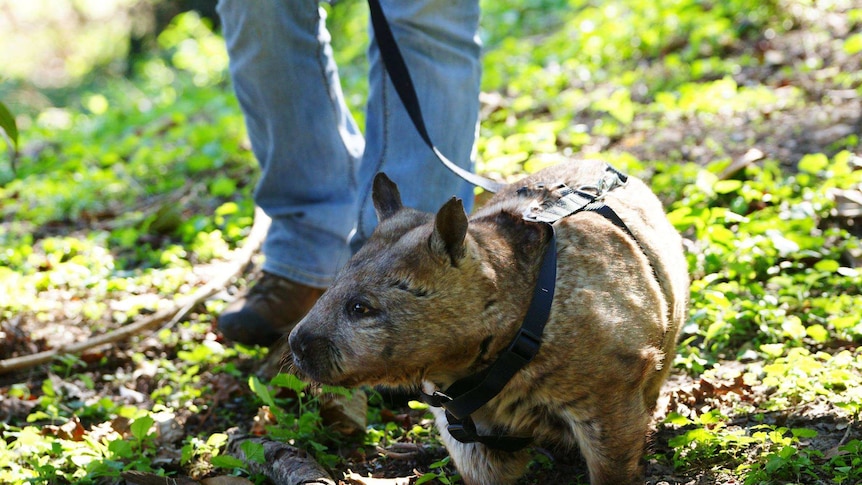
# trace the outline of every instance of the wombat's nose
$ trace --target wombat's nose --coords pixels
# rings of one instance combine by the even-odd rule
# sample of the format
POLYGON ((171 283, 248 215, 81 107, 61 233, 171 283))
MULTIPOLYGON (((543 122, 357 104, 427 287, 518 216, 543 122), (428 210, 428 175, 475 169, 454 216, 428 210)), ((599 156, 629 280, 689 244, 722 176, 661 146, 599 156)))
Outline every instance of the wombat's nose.
POLYGON ((311 362, 315 360, 324 360, 330 347, 329 339, 322 335, 317 335, 310 332, 300 331, 293 331, 289 337, 289 346, 296 362, 300 361, 311 362))

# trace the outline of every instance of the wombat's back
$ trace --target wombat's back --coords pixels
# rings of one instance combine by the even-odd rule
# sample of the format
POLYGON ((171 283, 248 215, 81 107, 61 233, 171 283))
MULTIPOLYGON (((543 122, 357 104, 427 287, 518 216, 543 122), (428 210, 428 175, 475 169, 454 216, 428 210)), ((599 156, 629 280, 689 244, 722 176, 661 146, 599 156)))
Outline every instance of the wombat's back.
MULTIPOLYGON (((660 283, 662 292, 670 307, 669 320, 678 324, 684 320, 688 296, 689 281, 686 262, 682 249, 681 237, 667 219, 662 204, 649 188, 639 179, 630 176, 624 185, 608 192, 605 197, 606 202, 622 219, 633 234, 660 283)), ((563 183, 574 189, 584 186, 594 186, 605 174, 607 164, 599 160, 577 160, 552 166, 508 186, 489 201, 486 207, 491 208, 500 204, 511 204, 513 200, 519 201, 519 210, 525 212, 532 201, 518 196, 518 189, 525 186, 533 186, 540 183, 548 184, 563 183)), ((577 231, 577 223, 572 220, 562 220, 558 225, 577 231)), ((596 214, 585 214, 589 217, 602 218, 596 214)), ((558 239, 562 230, 558 227, 558 239)), ((606 230, 614 231, 609 225, 606 230)), ((565 240, 565 229, 562 235, 565 240)))
MULTIPOLYGON (((569 372, 558 372, 548 381, 546 390, 534 389, 537 393, 561 391, 561 396, 577 392, 587 395, 609 389, 622 380, 642 393, 644 406, 651 411, 672 363, 678 334, 685 318, 688 290, 688 273, 680 236, 667 219, 661 202, 642 181, 630 176, 625 184, 606 193, 604 200, 619 216, 630 231, 631 236, 598 213, 585 211, 563 219, 554 224, 557 237, 558 266, 556 294, 551 318, 546 328, 541 352, 533 369, 525 375, 525 382, 551 368, 569 368, 569 372)), ((607 165, 602 161, 582 160, 553 166, 512 184, 495 196, 475 217, 481 217, 482 212, 504 208, 525 213, 536 198, 517 192, 520 187, 564 183, 571 188, 596 185, 605 175, 607 165)))

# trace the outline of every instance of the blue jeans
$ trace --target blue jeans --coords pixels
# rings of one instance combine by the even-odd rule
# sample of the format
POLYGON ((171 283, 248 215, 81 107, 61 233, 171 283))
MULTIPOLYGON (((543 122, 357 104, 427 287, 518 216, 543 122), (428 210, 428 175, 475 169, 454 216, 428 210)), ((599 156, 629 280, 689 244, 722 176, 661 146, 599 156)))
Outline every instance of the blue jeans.
MULTIPOLYGON (((447 170, 426 147, 410 121, 385 71, 373 38, 369 50, 370 71, 366 129, 364 138, 345 104, 325 22, 325 14, 317 0, 219 0, 218 9, 230 58, 230 72, 245 119, 252 147, 262 171, 254 196, 256 202, 273 220, 264 245, 264 271, 307 285, 322 288, 329 285, 338 269, 369 236, 377 222, 369 193, 374 175, 382 170, 399 185, 405 205, 426 211, 436 211, 451 195, 462 197, 468 210, 472 204, 472 187, 447 170)), ((383 7, 413 79, 428 129, 436 145, 447 157, 466 168, 472 168, 471 156, 477 128, 481 46, 477 34, 479 18, 479 0, 383 0, 383 7)))

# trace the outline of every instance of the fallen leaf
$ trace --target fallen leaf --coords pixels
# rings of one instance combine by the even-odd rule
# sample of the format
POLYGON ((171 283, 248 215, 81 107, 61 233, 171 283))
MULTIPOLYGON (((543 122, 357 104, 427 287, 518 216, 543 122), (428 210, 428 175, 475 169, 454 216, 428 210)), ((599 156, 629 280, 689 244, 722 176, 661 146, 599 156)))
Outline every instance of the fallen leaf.
POLYGON ((127 417, 118 416, 111 421, 111 428, 122 436, 127 436, 130 430, 130 421, 127 417))
POLYGON ((249 433, 258 436, 262 436, 267 434, 266 427, 276 424, 276 418, 268 406, 261 406, 258 411, 258 413, 255 417, 249 433))
POLYGON ((343 435, 348 436, 365 433, 367 414, 367 399, 362 389, 355 389, 351 396, 320 394, 320 414, 324 423, 343 435))
POLYGON ((86 431, 77 416, 72 416, 72 418, 64 424, 60 426, 47 425, 42 427, 42 435, 52 435, 62 439, 74 441, 82 441, 86 431))
POLYGON ((158 431, 157 436, 158 442, 165 444, 180 441, 185 435, 185 431, 178 421, 176 416, 173 412, 167 411, 150 414, 155 421, 158 431))

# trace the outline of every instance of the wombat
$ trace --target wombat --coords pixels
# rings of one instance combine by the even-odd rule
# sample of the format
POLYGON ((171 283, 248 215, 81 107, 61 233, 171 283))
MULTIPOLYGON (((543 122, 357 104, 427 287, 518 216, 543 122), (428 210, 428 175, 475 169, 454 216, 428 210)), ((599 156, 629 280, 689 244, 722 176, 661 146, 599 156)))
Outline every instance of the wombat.
MULTIPOLYGON (((571 188, 591 187, 606 176, 607 165, 599 161, 574 161, 550 167, 504 188, 469 219, 457 198, 445 203, 436 215, 403 207, 397 186, 381 173, 374 180, 373 199, 380 226, 288 337, 297 371, 319 382, 336 385, 423 386, 427 393, 448 388, 452 383, 486 369, 513 342, 532 299, 544 253, 552 238, 548 224, 525 220, 524 215, 547 195, 547 188, 562 183, 571 188)), ((656 401, 673 361, 678 333, 687 313, 688 277, 680 236, 666 218, 660 201, 642 181, 632 178, 603 194, 602 201, 623 221, 621 225, 595 211, 581 211, 555 222, 557 267, 555 292, 538 353, 506 383, 501 392, 470 415, 478 435, 529 437, 533 443, 580 451, 588 467, 591 484, 631 484, 643 480, 642 458, 656 401)), ((433 408, 440 434, 466 485, 512 485, 523 473, 530 456, 526 451, 504 451, 478 442, 464 443, 453 438, 444 409, 433 408)))

